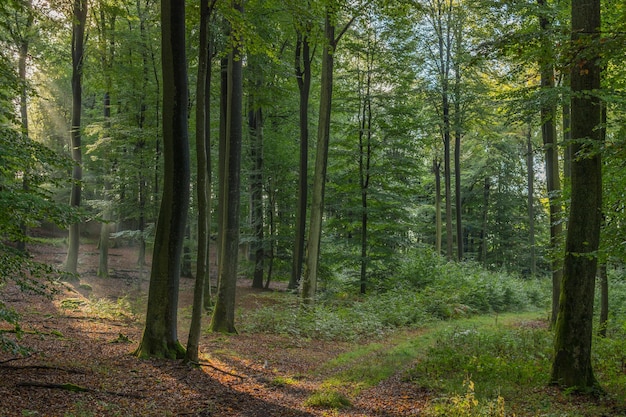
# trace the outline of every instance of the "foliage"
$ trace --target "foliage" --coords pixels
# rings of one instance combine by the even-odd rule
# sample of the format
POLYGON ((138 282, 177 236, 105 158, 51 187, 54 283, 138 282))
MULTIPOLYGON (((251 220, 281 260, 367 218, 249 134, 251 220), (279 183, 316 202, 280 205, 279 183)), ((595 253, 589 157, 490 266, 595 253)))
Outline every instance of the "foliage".
POLYGON ((423 416, 430 417, 506 417, 504 397, 498 395, 494 400, 481 403, 475 396, 475 384, 470 379, 463 382, 466 389, 466 394, 456 394, 450 398, 437 403, 425 412, 423 416))
POLYGON ((347 408, 351 406, 350 400, 337 390, 327 389, 323 389, 312 394, 305 401, 304 405, 312 407, 322 407, 327 408, 340 409, 347 408))
POLYGON ((243 330, 267 332, 334 340, 352 340, 381 335, 390 329, 402 327, 421 326, 434 320, 457 318, 479 313, 498 313, 546 308, 548 301, 549 283, 541 280, 525 280, 500 272, 490 272, 470 263, 462 264, 448 262, 428 249, 416 249, 400 266, 397 277, 389 282, 386 290, 360 298, 351 295, 349 278, 340 279, 327 283, 325 294, 321 297, 319 306, 305 309, 289 308, 279 305, 261 308, 257 310, 243 313, 243 330))

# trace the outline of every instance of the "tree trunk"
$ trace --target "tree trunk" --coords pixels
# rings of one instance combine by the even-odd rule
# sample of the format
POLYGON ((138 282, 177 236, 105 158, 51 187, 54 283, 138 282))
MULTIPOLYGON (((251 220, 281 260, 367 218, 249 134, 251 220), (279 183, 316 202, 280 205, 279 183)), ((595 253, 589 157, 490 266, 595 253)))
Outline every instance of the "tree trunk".
POLYGON ((197 185, 196 186, 198 211, 197 228, 197 247, 196 275, 191 320, 186 351, 185 360, 189 362, 198 362, 199 356, 199 342, 201 330, 205 285, 209 278, 209 242, 210 232, 209 228, 210 222, 209 199, 210 191, 209 172, 210 162, 207 157, 208 153, 207 146, 211 145, 208 139, 209 133, 206 129, 209 103, 206 87, 208 77, 210 60, 209 50, 208 31, 209 18, 211 10, 209 6, 209 0, 200 0, 200 25, 198 63, 198 72, 196 86, 196 138, 197 185))
POLYGON ((302 303, 306 304, 314 304, 317 285, 323 214, 324 196, 328 158, 332 98, 334 55, 336 45, 335 38, 335 28, 329 7, 326 12, 325 23, 325 43, 322 56, 320 108, 319 115, 316 156, 309 231, 306 262, 302 285, 302 303))
POLYGON ((456 236, 457 242, 457 260, 462 261, 464 257, 464 246, 462 217, 462 204, 461 171, 460 163, 461 153, 462 125, 463 120, 461 106, 461 70, 460 59, 462 51, 463 41, 462 33, 463 25, 463 21, 456 21, 454 24, 454 41, 455 45, 454 72, 455 79, 454 84, 454 134, 455 138, 454 157, 455 193, 456 236))
MULTIPOLYGON (((544 98, 540 110, 542 134, 545 156, 547 193, 549 198, 550 242, 550 252, 552 275, 552 306, 551 323, 554 327, 559 308, 560 286, 563 274, 561 257, 559 253, 560 241, 562 233, 561 214, 561 197, 560 174, 558 162, 558 147, 556 135, 556 104, 544 98)), ((541 87, 546 96, 554 87, 553 50, 552 41, 545 35, 542 41, 542 55, 539 63, 541 87)), ((549 33, 551 24, 547 17, 548 13, 545 0, 537 0, 539 7, 539 22, 542 33, 549 33)))
POLYGON ((598 335, 602 337, 606 337, 607 333, 608 320, 609 312, 609 286, 607 272, 607 266, 605 262, 599 266, 598 271, 599 278, 600 282, 600 309, 599 326, 598 335))
POLYGON ((596 269, 602 217, 602 192, 601 137, 600 126, 602 109, 599 97, 592 92, 599 90, 601 70, 599 54, 600 4, 599 0, 572 0, 572 44, 581 45, 582 52, 574 58, 571 73, 571 87, 572 91, 571 108, 572 153, 580 156, 572 161, 571 203, 565 250, 564 273, 560 296, 560 305, 555 330, 555 351, 550 379, 552 383, 582 391, 598 388, 591 362, 593 310, 596 269))
POLYGON ((256 91, 250 93, 249 98, 248 123, 250 139, 250 153, 252 168, 250 175, 250 222, 254 234, 253 245, 253 258, 254 268, 252 284, 252 288, 263 289, 264 261, 265 256, 264 243, 264 221, 263 198, 263 114, 260 102, 256 97, 257 93, 262 87, 262 66, 257 62, 258 58, 250 58, 250 64, 251 72, 256 79, 253 83, 256 91))
POLYGON ((530 258, 530 272, 531 276, 536 276, 536 262, 535 227, 534 193, 534 158, 532 140, 532 132, 529 124, 526 141, 527 151, 527 156, 526 160, 527 168, 528 208, 529 236, 530 258))
MULTIPOLYGON (((242 60, 239 41, 233 38, 233 49, 228 58, 227 95, 227 106, 226 123, 228 143, 226 145, 226 152, 219 158, 225 160, 225 174, 222 178, 224 190, 223 196, 225 200, 222 204, 222 234, 219 267, 219 276, 215 307, 210 326, 211 331, 215 332, 236 333, 234 318, 238 260, 239 238, 240 184, 240 169, 242 134, 242 97, 243 93, 242 72, 242 60)), ((232 6, 236 12, 243 14, 242 2, 234 1, 232 6)))
POLYGON ((435 250, 438 255, 442 254, 441 253, 442 245, 442 226, 441 203, 441 161, 437 158, 433 158, 433 172, 435 176, 435 250))
MULTIPOLYGON (((29 138, 28 107, 28 90, 27 67, 27 63, 30 39, 34 16, 32 8, 32 0, 26 0, 24 3, 25 13, 27 14, 25 27, 23 28, 24 32, 19 37, 18 75, 21 83, 20 92, 20 102, 21 132, 24 137, 29 138)), ((28 232, 26 224, 23 221, 20 226, 22 234, 21 238, 16 242, 18 251, 26 252, 26 244, 25 239, 28 232)), ((31 167, 26 165, 23 178, 22 187, 24 191, 29 191, 29 179, 31 167)))
MULTIPOLYGON (((74 0, 73 7, 72 36, 72 108, 70 138, 72 158, 74 162, 74 166, 72 174, 72 184, 70 198, 70 205, 76 208, 80 207, 81 202, 82 160, 81 129, 82 89, 82 78, 84 55, 84 42, 87 12, 87 0, 74 0)), ((69 226, 68 250, 65 262, 65 271, 73 274, 77 273, 79 247, 80 241, 80 223, 74 223, 69 226)))
POLYGON ((360 290, 361 294, 365 294, 367 289, 368 244, 368 195, 370 179, 370 171, 372 151, 372 132, 371 77, 372 62, 373 58, 371 53, 368 49, 367 54, 367 62, 365 80, 365 93, 362 98, 361 121, 359 128, 359 182, 361 193, 361 247, 360 290))
POLYGON ((293 261, 290 280, 288 289, 297 289, 302 272, 306 234, 306 223, 308 184, 308 157, 309 135, 308 124, 309 100, 311 81, 311 54, 309 46, 308 34, 299 33, 296 45, 296 59, 295 69, 299 92, 299 126, 300 136, 299 159, 298 185, 296 209, 296 224, 293 261))
POLYGON ((487 267, 487 263, 488 245, 487 238, 488 220, 489 206, 490 192, 491 182, 489 177, 485 177, 484 181, 483 190, 483 200, 481 229, 480 234, 481 239, 480 241, 479 262, 485 267, 487 267))
POLYGON ((189 187, 190 177, 189 147, 187 128, 187 113, 188 93, 185 46, 185 3, 174 0, 161 0, 163 91, 163 127, 164 185, 156 231, 145 327, 141 342, 136 352, 139 357, 183 358, 184 349, 178 340, 177 329, 177 316, 181 258, 190 193, 189 187))

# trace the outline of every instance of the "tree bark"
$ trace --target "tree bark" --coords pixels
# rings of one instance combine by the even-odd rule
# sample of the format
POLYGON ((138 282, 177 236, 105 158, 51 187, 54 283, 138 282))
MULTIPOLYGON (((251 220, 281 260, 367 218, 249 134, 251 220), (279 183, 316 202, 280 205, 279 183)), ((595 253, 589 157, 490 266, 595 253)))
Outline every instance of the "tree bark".
POLYGON ((302 272, 306 234, 306 222, 308 187, 308 157, 309 135, 308 125, 309 101, 311 81, 311 55, 307 33, 297 33, 295 73, 299 91, 299 129, 300 135, 299 158, 298 187, 296 209, 294 253, 291 276, 288 286, 289 289, 297 289, 302 272))
POLYGON ((196 187, 198 212, 197 227, 198 240, 197 247, 196 275, 191 320, 185 358, 186 362, 198 362, 199 356, 199 342, 202 324, 202 315, 204 299, 205 283, 209 278, 209 241, 210 232, 209 228, 210 222, 209 200, 210 190, 209 174, 210 162, 207 157, 208 153, 207 148, 210 144, 208 141, 207 120, 209 101, 205 93, 210 63, 208 33, 209 16, 210 16, 209 0, 200 0, 200 24, 198 62, 198 68, 196 86, 196 147, 197 181, 196 187))
MULTIPOLYGON (((243 94, 242 71, 242 61, 239 40, 232 39, 233 48, 228 58, 227 95, 227 106, 226 123, 228 143, 226 143, 226 152, 219 158, 225 160, 225 174, 223 180, 225 202, 222 203, 222 232, 219 268, 219 276, 215 307, 210 326, 211 331, 215 332, 236 333, 234 318, 238 260, 239 238, 240 186, 240 169, 242 134, 242 98, 243 94)), ((243 7, 240 1, 234 1, 231 6, 239 13, 243 13, 243 7)))
POLYGON ((607 271, 607 267, 606 263, 602 263, 598 268, 598 272, 600 284, 600 311, 599 324, 598 335, 602 337, 606 337, 607 333, 608 320, 609 312, 609 287, 607 271))
MULTIPOLYGON (((558 313, 560 292, 560 286, 563 274, 563 269, 561 257, 558 253, 562 233, 561 212, 561 195, 560 174, 558 158, 558 147, 556 135, 556 104, 551 100, 544 97, 542 101, 540 112, 542 137, 544 146, 546 173, 546 183, 549 202, 550 238, 550 252, 552 275, 552 306, 551 323, 554 327, 558 313)), ((553 48, 551 39, 545 35, 542 39, 542 53, 539 62, 541 88, 545 95, 549 95, 550 90, 554 88, 553 48)), ((551 24, 547 17, 546 0, 537 0, 539 7, 539 21, 541 33, 549 33, 551 24)))
POLYGON ((442 247, 442 226, 441 203, 441 161, 437 158, 433 158, 433 172, 435 176, 435 250, 438 255, 442 254, 441 253, 442 247))
POLYGON ((526 156, 527 172, 527 179, 528 197, 527 201, 528 213, 529 235, 530 259, 530 272, 531 276, 536 276, 536 260, 535 227, 534 193, 534 157, 532 141, 532 134, 530 125, 529 124, 526 140, 527 152, 526 156))
POLYGON ((334 54, 336 45, 335 36, 335 26, 332 20, 330 8, 326 12, 324 37, 325 41, 322 56, 320 108, 319 115, 315 168, 310 215, 310 223, 306 262, 302 285, 302 302, 306 305, 314 303, 317 286, 319 259, 321 239, 325 186, 328 158, 331 112, 333 80, 334 54))
POLYGON ((550 381, 555 384, 580 391, 594 390, 598 388, 591 364, 593 308, 597 259, 602 218, 602 193, 601 136, 600 128, 602 108, 599 97, 595 93, 600 87, 601 68, 599 60, 600 0, 572 0, 572 43, 583 49, 575 58, 571 71, 571 115, 572 153, 579 156, 572 161, 571 203, 565 250, 564 273, 561 287, 559 312, 555 328, 555 350, 550 381))
MULTIPOLYGON (((70 198, 70 206, 77 208, 81 206, 82 156, 81 133, 82 89, 82 79, 84 55, 84 43, 87 12, 87 0, 74 0, 73 7, 72 34, 72 109, 70 135, 71 152, 74 165, 72 176, 72 184, 70 198)), ((65 271, 73 274, 77 273, 79 247, 80 241, 80 222, 70 224, 68 239, 68 250, 65 262, 65 271)))
POLYGON ((252 248, 252 254, 254 266, 252 288, 263 289, 264 262, 265 258, 264 241, 264 228, 263 189, 263 111, 258 95, 263 86, 262 64, 257 57, 250 57, 249 62, 250 73, 252 78, 251 83, 253 90, 249 94, 248 124, 250 141, 250 160, 252 168, 250 175, 250 221, 254 236, 252 248))
POLYGON ((189 148, 187 126, 187 110, 188 96, 185 45, 185 3, 174 0, 161 0, 163 92, 163 132, 164 180, 163 193, 156 230, 145 327, 141 342, 136 352, 139 357, 183 358, 184 349, 178 340, 177 329, 177 316, 181 258, 190 193, 189 187, 190 175, 189 148))

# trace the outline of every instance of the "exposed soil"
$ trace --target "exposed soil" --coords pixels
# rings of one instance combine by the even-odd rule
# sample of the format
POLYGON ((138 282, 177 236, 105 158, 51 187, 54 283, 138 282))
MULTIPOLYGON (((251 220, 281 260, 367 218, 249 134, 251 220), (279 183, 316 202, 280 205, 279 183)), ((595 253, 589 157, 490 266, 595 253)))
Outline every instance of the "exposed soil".
MULTIPOLYGON (((65 284, 52 299, 26 294, 7 285, 0 294, 5 303, 22 314, 21 325, 25 332, 20 342, 34 352, 27 358, 0 352, 0 416, 282 416, 383 416, 396 417, 417 415, 428 397, 397 375, 372 388, 361 391, 356 398, 350 397, 352 407, 338 411, 304 406, 305 399, 319 388, 325 376, 321 365, 355 346, 349 344, 266 334, 241 334, 237 335, 203 334, 200 351, 209 365, 195 368, 173 360, 141 360, 132 355, 141 337, 143 316, 142 302, 147 296, 149 265, 145 267, 141 278, 136 248, 127 246, 109 249, 110 279, 96 278, 98 251, 94 245, 83 243, 79 262, 80 282, 65 284), (106 299, 114 303, 119 299, 138 310, 136 314, 120 314, 95 305, 93 300, 106 299), (277 382, 289 379, 289 384, 277 382)), ((183 278, 181 282, 179 340, 185 343, 194 280, 183 278)), ((257 291, 251 289, 249 280, 242 278, 239 283, 237 301, 239 310, 258 308, 261 300, 257 291)), ((65 258, 65 247, 38 246, 29 247, 36 259, 59 266, 65 258)), ((285 291, 284 285, 274 282, 272 291, 285 291)))

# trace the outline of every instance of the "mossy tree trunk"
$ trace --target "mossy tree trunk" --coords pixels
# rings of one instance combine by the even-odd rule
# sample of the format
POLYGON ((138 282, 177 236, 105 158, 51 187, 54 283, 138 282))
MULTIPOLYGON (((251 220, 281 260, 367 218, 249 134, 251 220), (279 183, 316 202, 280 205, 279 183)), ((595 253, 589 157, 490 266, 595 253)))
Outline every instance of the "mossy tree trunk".
POLYGON ((163 139, 164 175, 163 194, 156 229, 145 330, 136 354, 143 357, 183 358, 184 349, 178 340, 177 329, 177 316, 181 258, 189 200, 190 165, 187 126, 187 109, 188 99, 185 42, 185 3, 174 0, 162 0, 161 5, 163 92, 163 139))

